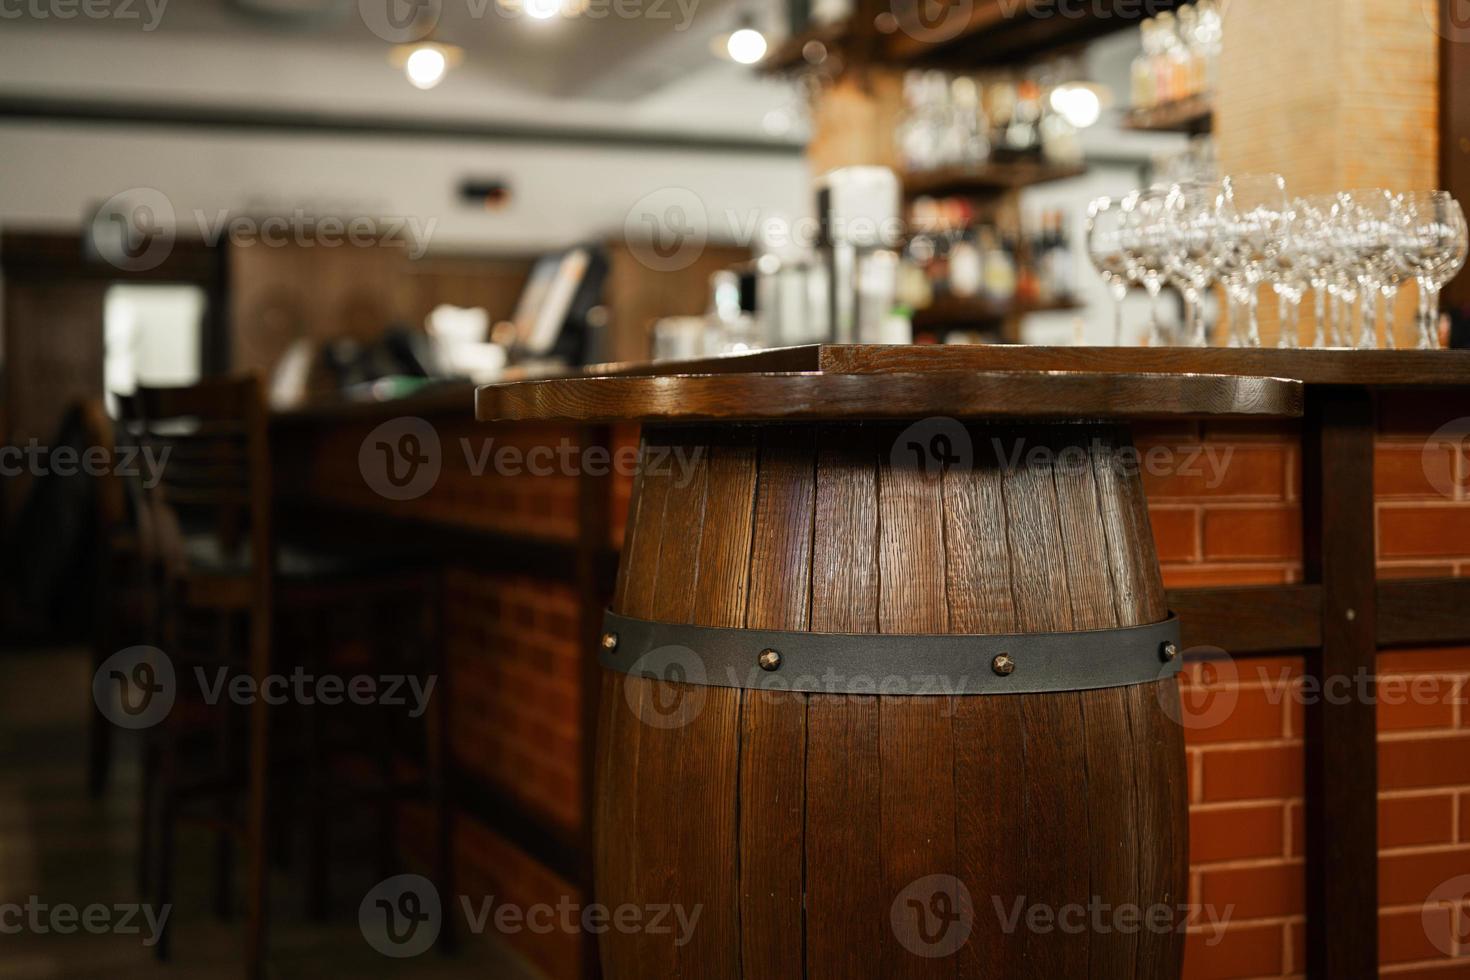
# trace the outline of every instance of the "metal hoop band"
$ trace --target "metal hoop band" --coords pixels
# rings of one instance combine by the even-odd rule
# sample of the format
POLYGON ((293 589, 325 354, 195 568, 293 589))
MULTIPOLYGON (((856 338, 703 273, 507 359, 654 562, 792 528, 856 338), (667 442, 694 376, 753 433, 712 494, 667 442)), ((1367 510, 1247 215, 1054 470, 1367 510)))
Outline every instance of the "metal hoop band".
POLYGON ((1061 692, 1135 685, 1170 677, 1180 670, 1179 624, 1173 613, 1160 623, 1112 629, 1020 634, 849 634, 708 627, 641 620, 606 612, 599 660, 605 668, 631 675, 696 685, 813 693, 903 696, 1061 692))

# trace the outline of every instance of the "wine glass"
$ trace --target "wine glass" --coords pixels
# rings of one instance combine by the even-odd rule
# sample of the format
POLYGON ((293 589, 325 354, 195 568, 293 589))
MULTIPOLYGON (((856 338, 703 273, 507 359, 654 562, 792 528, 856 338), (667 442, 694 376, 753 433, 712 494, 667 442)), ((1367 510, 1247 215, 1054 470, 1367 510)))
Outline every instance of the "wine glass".
POLYGON ((1418 345, 1422 350, 1438 347, 1437 323, 1439 318, 1438 296, 1442 286, 1455 276, 1464 264, 1470 242, 1465 216, 1460 205, 1447 191, 1410 192, 1402 196, 1400 219, 1404 234, 1398 256, 1401 267, 1415 278, 1419 286, 1418 345))
POLYGON ((1259 287, 1275 264, 1290 236, 1291 210, 1288 203, 1284 178, 1277 174, 1228 176, 1222 180, 1216 206, 1218 234, 1216 254, 1227 285, 1238 305, 1245 305, 1249 323, 1241 342, 1248 347, 1260 347, 1258 303, 1259 287))
MULTIPOLYGON (((1397 270, 1393 251, 1395 204, 1393 195, 1381 187, 1348 191, 1344 196, 1351 204, 1347 211, 1348 232, 1346 238, 1352 256, 1361 299, 1361 317, 1357 347, 1371 348, 1377 345, 1378 302, 1396 296, 1401 273, 1397 270)), ((1392 308, 1385 316, 1385 346, 1393 346, 1392 308)))
POLYGON ((1123 332, 1122 305, 1133 277, 1133 267, 1124 248, 1124 211, 1120 201, 1104 196, 1092 201, 1087 212, 1086 239, 1088 254, 1112 294, 1115 314, 1114 344, 1121 346, 1123 332))
POLYGON ((1167 189, 1155 187, 1131 193, 1123 202, 1122 244, 1131 266, 1133 277, 1143 285, 1150 297, 1150 344, 1157 346, 1163 342, 1163 330, 1159 315, 1159 297, 1164 284, 1168 249, 1164 208, 1167 189))
POLYGON ((1312 195, 1297 199, 1293 204, 1295 219, 1293 227, 1293 242, 1304 277, 1313 292, 1315 308, 1313 347, 1322 348, 1327 344, 1327 302, 1335 287, 1332 265, 1332 245, 1330 239, 1330 224, 1334 199, 1333 195, 1312 195))
POLYGON ((1164 204, 1167 246, 1166 253, 1166 270, 1182 291, 1185 301, 1185 342, 1199 347, 1208 346, 1208 337, 1202 309, 1202 296, 1214 277, 1213 255, 1215 228, 1215 200, 1218 190, 1215 184, 1198 181, 1176 183, 1170 190, 1164 204))
POLYGON ((1352 215, 1354 203, 1348 194, 1338 193, 1333 195, 1333 202, 1328 221, 1327 236, 1329 244, 1328 271, 1334 284, 1332 293, 1336 309, 1333 316, 1332 346, 1343 348, 1352 346, 1352 317, 1354 304, 1358 295, 1356 272, 1357 259, 1352 240, 1354 233, 1352 215))

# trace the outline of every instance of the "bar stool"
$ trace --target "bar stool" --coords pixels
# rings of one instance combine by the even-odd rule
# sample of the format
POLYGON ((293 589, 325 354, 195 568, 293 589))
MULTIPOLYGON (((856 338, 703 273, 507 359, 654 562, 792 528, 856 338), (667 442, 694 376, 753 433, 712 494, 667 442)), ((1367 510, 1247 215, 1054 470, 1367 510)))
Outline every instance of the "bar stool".
POLYGON ((1152 417, 1300 415, 1300 385, 1271 379, 1086 373, 905 371, 899 347, 894 368, 861 375, 810 373, 610 377, 487 386, 477 392, 479 420, 643 421, 643 464, 635 483, 616 591, 598 653, 604 667, 593 810, 596 900, 608 906, 703 908, 693 932, 609 930, 599 941, 605 976, 830 977, 1178 978, 1182 964, 1187 875, 1187 790, 1178 690, 1178 626, 1167 610, 1127 420, 1152 417), (1027 915, 1039 905, 1055 918, 1096 904, 1163 910, 1158 929, 1029 928, 1027 915))
MULTIPOLYGON (((198 819, 216 832, 216 911, 228 914, 234 839, 243 837, 249 857, 245 957, 248 976, 264 974, 270 842, 285 839, 286 808, 268 805, 274 793, 302 794, 311 843, 309 906, 324 913, 326 901, 326 842, 333 805, 350 802, 334 791, 344 758, 370 754, 382 777, 372 797, 386 813, 404 795, 423 795, 441 809, 447 805, 437 741, 444 736, 437 698, 424 715, 423 764, 411 780, 398 776, 400 754, 369 738, 332 742, 323 735, 322 714, 312 706, 273 707, 258 695, 265 678, 284 671, 297 645, 282 642, 282 622, 297 615, 320 626, 339 624, 362 602, 432 610, 437 581, 434 573, 381 567, 338 554, 323 554, 279 543, 274 530, 266 412, 259 382, 252 377, 209 381, 183 388, 139 388, 134 419, 137 437, 162 463, 162 477, 146 497, 161 594, 161 644, 174 666, 178 699, 166 720, 150 730, 145 759, 144 861, 148 888, 159 905, 172 902, 175 825, 184 816, 198 819), (223 697, 210 704, 192 680, 196 670, 251 677, 256 695, 246 709, 223 697), (282 775, 303 768, 309 778, 283 779, 282 775), (295 745, 279 737, 295 726, 295 745)), ((426 660, 394 665, 437 675, 441 667, 431 621, 405 649, 428 651, 426 660)), ((308 644, 298 662, 316 676, 335 665, 308 644)), ((448 841, 441 841, 433 874, 449 894, 448 841)), ((160 959, 169 957, 172 920, 156 948, 160 959)), ((381 733, 380 711, 363 728, 381 733)))

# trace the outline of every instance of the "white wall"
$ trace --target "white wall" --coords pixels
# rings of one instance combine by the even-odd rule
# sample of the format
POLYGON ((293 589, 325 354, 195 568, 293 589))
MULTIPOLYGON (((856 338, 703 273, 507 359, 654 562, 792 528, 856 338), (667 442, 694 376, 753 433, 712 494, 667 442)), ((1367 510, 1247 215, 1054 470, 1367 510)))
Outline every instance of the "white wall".
POLYGON ((723 238, 725 211, 805 213, 810 195, 805 165, 800 157, 771 157, 582 147, 480 144, 471 142, 224 134, 160 129, 0 122, 0 223, 8 226, 78 228, 91 210, 114 193, 149 187, 166 195, 183 233, 196 232, 201 219, 209 227, 220 209, 276 213, 353 213, 411 219, 428 231, 430 250, 478 248, 520 251, 561 246, 591 236, 620 233, 636 201, 665 187, 691 190, 710 215, 712 237, 723 238), (513 194, 506 207, 492 212, 456 201, 458 182, 468 176, 503 178, 513 194))
MULTIPOLYGON (((634 202, 664 188, 688 188, 712 217, 712 238, 726 238, 724 213, 809 213, 809 180, 802 157, 573 145, 208 130, 0 120, 0 225, 75 229, 103 199, 133 188, 152 188, 164 194, 186 233, 221 210, 375 215, 414 219, 427 230, 431 249, 535 250, 620 231, 634 202), (508 206, 492 212, 456 201, 457 184, 466 177, 503 179, 512 191, 508 206)), ((384 45, 337 45, 293 39, 186 34, 170 36, 83 26, 70 29, 6 26, 0 30, 0 89, 6 96, 319 111, 394 118, 430 117, 766 138, 760 123, 768 111, 791 101, 786 86, 714 59, 652 95, 634 101, 560 97, 514 85, 471 58, 431 92, 414 91, 387 62, 384 45)))

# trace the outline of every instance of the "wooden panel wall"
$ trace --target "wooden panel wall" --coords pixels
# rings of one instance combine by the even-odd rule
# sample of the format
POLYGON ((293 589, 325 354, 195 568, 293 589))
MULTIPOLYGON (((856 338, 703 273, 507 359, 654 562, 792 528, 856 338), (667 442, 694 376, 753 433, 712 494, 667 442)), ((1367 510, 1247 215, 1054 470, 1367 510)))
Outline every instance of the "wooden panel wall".
POLYGON ((531 259, 515 257, 446 256, 411 260, 403 247, 391 245, 365 247, 292 245, 273 247, 254 246, 230 248, 231 315, 234 369, 269 373, 291 342, 303 337, 319 344, 343 338, 370 341, 395 322, 421 329, 426 314, 440 303, 486 307, 493 320, 509 317, 529 271, 531 259))
MULTIPOLYGON (((1294 194, 1309 194, 1378 186, 1404 191, 1437 187, 1439 171, 1439 36, 1429 3, 1407 0, 1233 0, 1224 6, 1225 25, 1215 120, 1221 173, 1280 172, 1294 194)), ((1414 289, 1408 286, 1399 296, 1395 335, 1400 345, 1414 345, 1414 289)), ((1262 293, 1262 342, 1274 345, 1278 335, 1274 300, 1262 293)), ((1303 315, 1303 335, 1310 339, 1310 315, 1303 315)))

